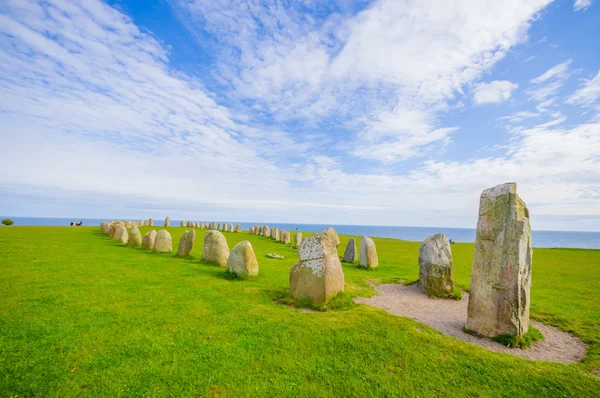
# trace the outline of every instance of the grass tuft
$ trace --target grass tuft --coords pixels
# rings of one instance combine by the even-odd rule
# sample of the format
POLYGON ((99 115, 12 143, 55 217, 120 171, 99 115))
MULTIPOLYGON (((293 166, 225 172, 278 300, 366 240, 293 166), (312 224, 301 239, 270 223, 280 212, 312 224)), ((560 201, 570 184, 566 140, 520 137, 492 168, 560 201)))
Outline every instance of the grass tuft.
POLYGON ((516 348, 525 349, 530 347, 534 342, 543 340, 544 338, 543 334, 536 328, 530 326, 529 329, 525 334, 521 336, 509 334, 505 334, 492 337, 492 340, 499 343, 504 345, 510 348, 516 348))

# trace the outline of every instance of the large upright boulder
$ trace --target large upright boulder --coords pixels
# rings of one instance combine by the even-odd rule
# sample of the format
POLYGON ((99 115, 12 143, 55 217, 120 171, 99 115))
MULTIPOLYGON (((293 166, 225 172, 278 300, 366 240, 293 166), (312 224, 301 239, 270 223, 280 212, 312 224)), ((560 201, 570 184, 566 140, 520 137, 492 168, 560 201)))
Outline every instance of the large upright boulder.
POLYGON ((227 268, 228 272, 233 273, 241 277, 257 276, 259 271, 258 264, 256 257, 251 244, 249 241, 241 241, 235 245, 227 261, 227 268))
POLYGON ((180 239, 178 247, 177 256, 180 257, 186 257, 190 255, 193 248, 195 237, 195 230, 191 229, 183 233, 180 239))
POLYGON ((282 231, 281 240, 282 243, 286 244, 290 244, 291 240, 290 232, 288 231, 282 231))
POLYGON ((294 236, 294 248, 299 248, 300 245, 302 241, 302 233, 300 232, 296 232, 294 236))
POLYGON ((263 236, 268 237, 270 236, 270 229, 269 227, 265 225, 262 229, 262 232, 263 236))
POLYGON ((153 250, 157 233, 155 230, 151 230, 144 235, 142 239, 142 248, 145 249, 149 250, 153 250))
POLYGON ((182 220, 180 222, 180 227, 184 227, 185 226, 185 222, 186 221, 182 220))
POLYGON ((108 227, 108 223, 106 221, 102 221, 100 225, 100 231, 101 233, 106 234, 107 229, 108 227))
POLYGON ((154 252, 163 253, 168 252, 172 252, 172 238, 169 232, 163 229, 158 232, 155 239, 153 250, 154 252))
POLYGON ((140 247, 142 243, 142 239, 141 234, 137 226, 134 225, 129 232, 128 245, 131 246, 136 247, 140 247))
POLYGON ((337 253, 337 247, 335 242, 329 234, 321 233, 315 233, 311 238, 307 239, 302 242, 298 251, 300 259, 292 268, 290 272, 290 294, 292 298, 299 300, 307 299, 316 304, 323 304, 338 293, 344 291, 344 274, 337 253))
POLYGON ((164 226, 165 227, 170 227, 170 217, 166 217, 165 219, 164 226))
POLYGON ((146 225, 150 226, 153 226, 153 220, 151 217, 149 220, 148 218, 148 224, 146 225))
POLYGON ((116 221, 114 230, 112 232, 111 238, 115 240, 119 240, 119 238, 121 235, 121 230, 125 228, 125 226, 123 222, 117 222, 116 221))
POLYGON ((229 250, 225 236, 220 231, 214 230, 210 230, 206 232, 204 240, 204 247, 203 256, 204 260, 211 262, 224 267, 226 266, 229 255, 229 250))
POLYGON ((123 228, 120 228, 117 236, 117 241, 121 243, 126 244, 128 241, 128 233, 126 228, 125 227, 121 227, 123 228))
POLYGON ((505 334, 522 335, 528 331, 529 323, 530 294, 532 266, 532 248, 529 212, 526 205, 516 192, 516 183, 506 183, 486 190, 481 193, 468 306, 467 328, 489 337, 505 334))
POLYGON ((345 263, 353 263, 357 261, 358 259, 358 253, 355 239, 351 238, 346 246, 343 259, 345 263))
POLYGON ((378 267, 378 259, 376 247, 374 242, 371 238, 366 236, 362 236, 360 244, 360 266, 365 267, 369 269, 373 269, 378 267))
POLYGON ((339 246, 340 244, 340 239, 337 232, 333 227, 328 227, 323 233, 330 235, 336 244, 336 246, 339 246))
POLYGON ((252 225, 249 229, 249 233, 250 235, 254 235, 254 228, 252 225))
POLYGON ((277 228, 274 228, 273 231, 272 236, 273 234, 273 239, 277 241, 281 241, 282 235, 282 231, 277 228))
POLYGON ((241 232, 241 228, 240 224, 237 224, 234 229, 235 234, 236 233, 240 233, 241 232))
POLYGON ((116 224, 112 222, 110 223, 109 223, 107 228, 106 230, 106 234, 107 236, 112 238, 113 235, 116 227, 116 224))
POLYGON ((419 283, 421 290, 429 296, 433 297, 444 298, 452 297, 454 289, 453 270, 453 263, 450 243, 444 234, 437 234, 427 238, 422 244, 419 251, 419 283))
POLYGON ((133 225, 131 221, 125 221, 124 224, 125 224, 125 228, 131 228, 133 225))

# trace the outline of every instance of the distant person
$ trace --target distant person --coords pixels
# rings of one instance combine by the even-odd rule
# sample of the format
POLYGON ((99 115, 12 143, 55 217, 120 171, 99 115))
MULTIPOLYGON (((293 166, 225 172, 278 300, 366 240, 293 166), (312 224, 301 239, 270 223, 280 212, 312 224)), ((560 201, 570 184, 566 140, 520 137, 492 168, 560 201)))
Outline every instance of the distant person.
POLYGON ((77 226, 81 226, 83 223, 81 219, 80 222, 75 224, 77 226))
POLYGON ((451 238, 449 241, 450 244, 454 244, 455 243, 451 238))
POLYGON ((70 224, 70 226, 75 226, 75 222, 72 221, 70 224))

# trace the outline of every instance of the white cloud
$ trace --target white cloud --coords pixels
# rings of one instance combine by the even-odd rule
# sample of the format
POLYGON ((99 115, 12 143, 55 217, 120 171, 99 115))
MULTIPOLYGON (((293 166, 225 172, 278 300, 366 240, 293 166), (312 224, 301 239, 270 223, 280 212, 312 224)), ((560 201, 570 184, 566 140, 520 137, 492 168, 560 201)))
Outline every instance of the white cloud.
POLYGON ((555 104, 558 92, 564 85, 570 74, 569 69, 572 60, 568 60, 547 70, 547 71, 531 80, 532 85, 526 92, 529 97, 538 103, 537 108, 539 112, 547 112, 551 106, 555 104))
POLYGON ((597 102, 600 97, 600 70, 594 77, 588 79, 583 79, 583 83, 582 83, 580 88, 568 97, 567 103, 588 106, 592 105, 597 102))
POLYGON ((473 95, 475 103, 480 104, 499 103, 507 101, 510 97, 513 91, 518 88, 518 84, 515 84, 509 81, 494 81, 487 83, 480 83, 474 86, 473 95))
POLYGON ((576 11, 585 10, 592 4, 592 0, 576 0, 574 4, 574 10, 576 11))

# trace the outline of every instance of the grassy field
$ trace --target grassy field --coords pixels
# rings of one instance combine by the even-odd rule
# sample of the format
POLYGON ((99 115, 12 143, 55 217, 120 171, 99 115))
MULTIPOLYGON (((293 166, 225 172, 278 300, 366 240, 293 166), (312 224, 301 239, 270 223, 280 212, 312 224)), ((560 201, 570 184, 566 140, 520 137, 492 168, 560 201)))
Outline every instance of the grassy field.
MULTIPOLYGON (((295 396, 452 396, 556 397, 577 396, 598 397, 600 382, 592 372, 600 366, 600 250, 535 249, 534 257, 531 316, 572 332, 591 346, 583 363, 568 365, 530 361, 503 354, 491 352, 445 336, 422 324, 362 304, 345 311, 306 313, 277 303, 275 299, 287 293, 289 270, 298 258, 295 250, 262 237, 225 232, 230 249, 240 240, 251 240, 260 263, 260 275, 256 280, 241 281, 228 279, 223 268, 200 263, 204 231, 198 231, 192 259, 179 259, 170 254, 154 254, 112 242, 93 227, 0 227, 0 397, 51 396, 295 396), (264 256, 271 251, 286 256, 285 260, 268 259, 264 256)), ((367 281, 383 282, 414 281, 418 276, 418 243, 375 238, 381 267, 374 271, 365 271, 351 264, 343 264, 348 296, 374 294, 367 281)), ((458 285, 468 290, 473 244, 453 244, 455 278, 458 285)), ((171 227, 175 247, 185 228, 171 227)), ((341 235, 340 255, 349 238, 341 235)))

